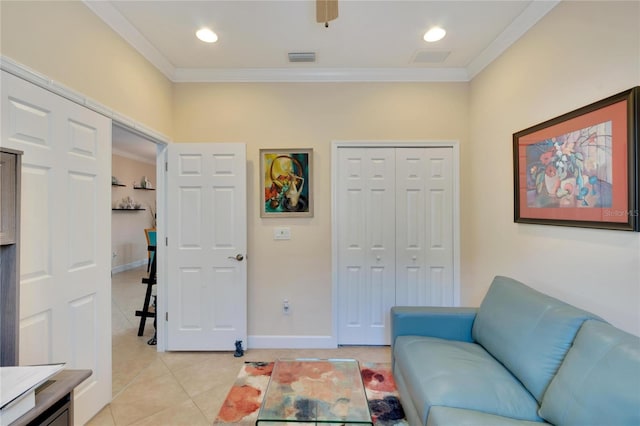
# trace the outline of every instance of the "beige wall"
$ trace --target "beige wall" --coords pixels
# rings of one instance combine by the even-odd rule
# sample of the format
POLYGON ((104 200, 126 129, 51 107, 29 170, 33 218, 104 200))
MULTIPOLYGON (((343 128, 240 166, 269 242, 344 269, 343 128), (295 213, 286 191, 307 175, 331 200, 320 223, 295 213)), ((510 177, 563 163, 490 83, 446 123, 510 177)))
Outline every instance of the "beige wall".
POLYGON ((13 1, 1 0, 0 5, 0 53, 45 75, 49 78, 73 89, 126 116, 170 137, 172 133, 172 115, 171 82, 79 1, 13 1))
POLYGON ((563 2, 469 84, 358 83, 338 84, 172 84, 79 2, 0 1, 1 29, 1 53, 178 141, 235 141, 247 143, 249 165, 249 334, 254 335, 328 335, 331 331, 331 291, 330 144, 332 140, 373 139, 457 139, 461 141, 462 299, 464 305, 478 305, 495 274, 511 275, 535 287, 597 313, 625 329, 640 334, 640 233, 513 224, 511 133, 636 85, 640 84, 639 2, 563 2), (258 148, 314 147, 316 211, 312 219, 260 219, 258 205, 258 148), (293 240, 276 242, 271 238, 274 226, 291 226, 293 240), (293 315, 285 317, 280 314, 281 300, 286 297, 292 302, 293 315))
POLYGON ((182 142, 243 142, 247 144, 249 180, 248 195, 248 237, 249 335, 327 336, 331 334, 332 315, 331 306, 331 141, 336 140, 459 140, 462 147, 467 143, 468 109, 467 83, 441 84, 327 83, 289 84, 176 84, 175 89, 175 140, 182 142), (259 205, 259 148, 309 147, 314 149, 314 175, 315 213, 312 219, 261 219, 259 205), (291 241, 273 241, 273 228, 277 226, 291 226, 292 237, 291 241), (281 314, 282 301, 285 297, 290 301, 292 312, 288 317, 281 314))
POLYGON ((470 211, 464 211, 469 231, 465 236, 466 257, 463 266, 463 302, 476 306, 482 298, 492 277, 497 274, 509 275, 535 287, 602 316, 614 324, 640 335, 640 233, 520 224, 513 224, 512 133, 640 84, 640 2, 562 2, 502 56, 471 82, 471 141, 468 154, 472 160, 467 175, 470 211))
POLYGON ((143 176, 147 177, 155 188, 156 165, 117 155, 112 155, 112 174, 126 187, 112 186, 111 191, 112 207, 117 207, 124 197, 129 197, 141 204, 145 211, 112 211, 111 217, 112 223, 112 232, 111 239, 112 253, 117 254, 112 259, 112 268, 118 271, 120 267, 144 263, 147 258, 147 244, 144 229, 153 227, 153 219, 152 215, 156 210, 156 191, 136 189, 133 188, 133 183, 139 184, 143 176))

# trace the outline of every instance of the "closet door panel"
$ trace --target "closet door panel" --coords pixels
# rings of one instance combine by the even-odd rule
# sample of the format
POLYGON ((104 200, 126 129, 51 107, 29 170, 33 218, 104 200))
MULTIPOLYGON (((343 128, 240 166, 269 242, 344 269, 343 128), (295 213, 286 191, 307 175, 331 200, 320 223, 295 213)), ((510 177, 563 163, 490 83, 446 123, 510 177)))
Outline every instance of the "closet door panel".
POLYGON ((337 203, 338 225, 338 282, 338 315, 339 343, 352 344, 381 344, 389 340, 388 332, 389 311, 395 300, 395 210, 394 201, 395 169, 393 149, 347 149, 340 149, 337 203))
POLYGON ((398 148, 396 152, 396 176, 397 176, 395 197, 396 211, 396 262, 397 266, 396 275, 396 305, 425 305, 429 302, 430 294, 426 270, 425 229, 427 224, 425 218, 428 212, 425 191, 426 154, 424 148, 398 148))
POLYGON ((453 271, 453 157, 451 148, 421 147, 347 147, 338 149, 336 192, 338 306, 338 344, 390 344, 389 315, 391 306, 452 306, 454 302, 453 271))
POLYGON ((426 157, 425 188, 428 213, 425 218, 426 223, 425 266, 428 271, 428 285, 431 291, 430 298, 425 305, 432 306, 453 306, 454 302, 453 273, 453 187, 452 148, 434 148, 425 150, 426 157))

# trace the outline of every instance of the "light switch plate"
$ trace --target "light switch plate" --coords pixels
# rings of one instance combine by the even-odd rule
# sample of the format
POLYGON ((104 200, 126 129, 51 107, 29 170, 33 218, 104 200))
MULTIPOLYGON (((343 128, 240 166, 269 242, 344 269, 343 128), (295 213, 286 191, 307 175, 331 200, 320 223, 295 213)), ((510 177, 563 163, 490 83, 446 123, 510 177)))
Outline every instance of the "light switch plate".
POLYGON ((274 229, 274 240, 290 240, 291 238, 291 229, 288 227, 277 227, 275 228, 274 229))

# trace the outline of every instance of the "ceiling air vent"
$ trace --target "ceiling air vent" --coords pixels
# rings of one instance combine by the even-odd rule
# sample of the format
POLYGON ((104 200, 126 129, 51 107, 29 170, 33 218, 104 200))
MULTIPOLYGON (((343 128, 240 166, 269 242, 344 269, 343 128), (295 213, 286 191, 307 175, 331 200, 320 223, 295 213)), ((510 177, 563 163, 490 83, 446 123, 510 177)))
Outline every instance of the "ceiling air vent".
POLYGON ((415 63, 443 63, 447 58, 451 52, 449 51, 438 51, 422 50, 416 52, 413 57, 412 62, 415 63))
POLYGON ((288 54, 289 62, 315 62, 315 52, 291 52, 289 53, 288 54))

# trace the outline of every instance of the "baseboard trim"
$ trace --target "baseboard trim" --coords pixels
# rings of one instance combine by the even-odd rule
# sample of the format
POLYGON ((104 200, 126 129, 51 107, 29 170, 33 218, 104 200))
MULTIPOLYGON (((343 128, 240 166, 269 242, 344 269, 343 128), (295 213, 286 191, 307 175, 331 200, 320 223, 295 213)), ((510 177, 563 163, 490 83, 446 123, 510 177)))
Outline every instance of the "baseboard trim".
POLYGON ((285 335, 281 336, 265 335, 253 336, 248 336, 248 342, 247 347, 251 349, 330 349, 337 348, 337 340, 332 336, 289 336, 285 335))
POLYGON ((134 269, 147 264, 148 260, 146 259, 143 259, 136 261, 128 264, 120 265, 112 267, 111 272, 112 275, 118 273, 126 271, 132 269, 134 269))

